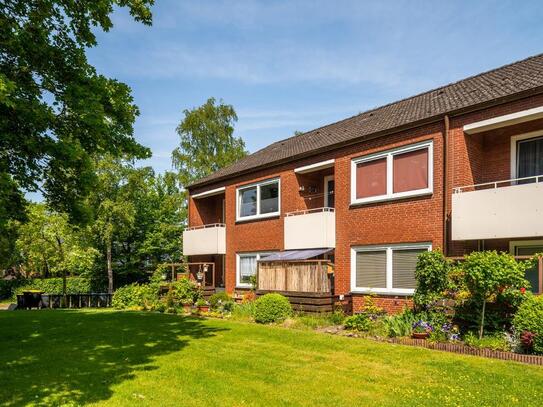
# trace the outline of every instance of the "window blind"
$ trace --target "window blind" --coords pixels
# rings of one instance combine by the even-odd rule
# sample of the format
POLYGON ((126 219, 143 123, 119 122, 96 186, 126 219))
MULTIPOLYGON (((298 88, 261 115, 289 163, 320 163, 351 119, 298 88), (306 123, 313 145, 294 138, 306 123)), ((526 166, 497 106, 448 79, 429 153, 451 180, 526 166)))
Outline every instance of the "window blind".
POLYGON ((392 288, 411 289, 416 288, 415 271, 418 255, 426 251, 423 249, 402 249, 398 250, 393 250, 392 255, 393 269, 392 288))
POLYGON ((357 252, 356 257, 356 287, 382 288, 386 288, 386 250, 380 251, 365 251, 357 252))

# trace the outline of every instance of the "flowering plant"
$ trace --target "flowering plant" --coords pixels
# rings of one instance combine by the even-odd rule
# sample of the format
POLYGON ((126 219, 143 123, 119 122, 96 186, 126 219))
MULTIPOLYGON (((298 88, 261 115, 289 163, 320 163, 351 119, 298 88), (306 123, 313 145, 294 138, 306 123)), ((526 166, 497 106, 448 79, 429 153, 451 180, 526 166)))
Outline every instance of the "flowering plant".
POLYGON ((452 341, 456 341, 460 340, 460 334, 458 326, 454 325, 450 323, 444 323, 441 328, 441 330, 446 336, 448 340, 452 341))
POLYGON ((414 334, 415 333, 430 333, 434 331, 434 330, 433 326, 429 323, 425 321, 421 320, 415 322, 412 326, 414 334))

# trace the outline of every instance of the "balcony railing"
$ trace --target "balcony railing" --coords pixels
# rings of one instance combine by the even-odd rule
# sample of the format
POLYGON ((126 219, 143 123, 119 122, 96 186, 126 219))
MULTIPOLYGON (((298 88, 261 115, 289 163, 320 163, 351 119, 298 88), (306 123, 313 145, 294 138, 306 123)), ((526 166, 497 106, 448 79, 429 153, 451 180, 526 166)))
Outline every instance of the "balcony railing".
POLYGON ((304 210, 287 213, 284 220, 284 234, 285 250, 319 248, 335 248, 335 213, 334 208, 325 207, 320 208, 304 210))
POLYGON ((490 182, 454 188, 452 199, 452 240, 476 240, 506 238, 538 237, 543 235, 543 181, 543 175, 537 176, 490 182))
POLYGON ((183 232, 183 255, 187 256, 196 255, 226 254, 226 225, 221 223, 214 223, 205 225, 190 227, 183 232))

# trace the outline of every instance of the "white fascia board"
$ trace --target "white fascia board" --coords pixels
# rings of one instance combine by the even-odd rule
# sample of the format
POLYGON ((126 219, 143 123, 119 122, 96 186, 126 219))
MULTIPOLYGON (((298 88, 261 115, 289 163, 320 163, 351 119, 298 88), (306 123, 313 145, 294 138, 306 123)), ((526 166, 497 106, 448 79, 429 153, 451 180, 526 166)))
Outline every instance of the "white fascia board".
POLYGON ((192 198, 195 199, 203 198, 211 196, 220 194, 224 192, 225 191, 225 187, 220 187, 218 188, 202 192, 197 194, 191 195, 192 198))
POLYGON ((296 168, 294 170, 295 173, 303 174, 312 172, 327 168, 333 167, 334 165, 335 160, 334 159, 330 159, 328 160, 327 160, 308 165, 296 168))
POLYGON ((498 128, 512 125, 542 118, 543 118, 543 106, 538 107, 517 112, 469 124, 463 126, 464 133, 470 134, 474 134, 498 128))

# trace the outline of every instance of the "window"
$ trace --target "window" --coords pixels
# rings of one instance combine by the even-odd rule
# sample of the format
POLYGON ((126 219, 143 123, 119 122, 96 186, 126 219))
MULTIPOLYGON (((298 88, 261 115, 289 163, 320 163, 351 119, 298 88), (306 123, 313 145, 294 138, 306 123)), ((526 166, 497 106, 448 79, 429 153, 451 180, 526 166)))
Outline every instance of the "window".
POLYGON ((236 285, 238 287, 251 287, 251 277, 256 275, 257 269, 257 261, 271 253, 268 252, 263 252, 261 253, 246 253, 237 255, 237 262, 236 285))
POLYGON ((246 220, 279 215, 280 211, 280 183, 279 179, 273 179, 244 187, 238 188, 237 211, 237 220, 246 220))
MULTIPOLYGON (((531 177, 543 174, 543 139, 541 136, 540 138, 521 140, 517 142, 517 177, 520 178, 531 177)), ((535 182, 532 180, 525 180, 529 182, 535 182)))
POLYGON ((363 157, 352 160, 351 183, 351 203, 354 204, 387 200, 432 193, 433 175, 432 157, 433 143, 430 141, 363 157))
POLYGON ((421 244, 414 244, 383 246, 366 246, 352 248, 351 263, 351 291, 356 292, 408 295, 413 294, 416 287, 415 272, 417 259, 419 254, 426 251, 431 250, 431 245, 427 243, 421 244))
MULTIPOLYGON (((510 241, 510 252, 515 256, 533 256, 534 254, 543 253, 543 241, 510 241)), ((536 294, 539 293, 540 280, 543 280, 543 275, 540 275, 539 268, 537 264, 532 267, 526 270, 525 271, 525 279, 528 280, 531 286, 531 291, 536 294)))

